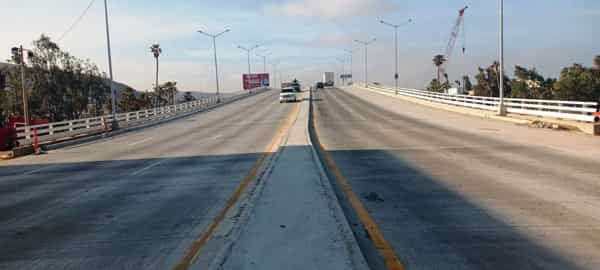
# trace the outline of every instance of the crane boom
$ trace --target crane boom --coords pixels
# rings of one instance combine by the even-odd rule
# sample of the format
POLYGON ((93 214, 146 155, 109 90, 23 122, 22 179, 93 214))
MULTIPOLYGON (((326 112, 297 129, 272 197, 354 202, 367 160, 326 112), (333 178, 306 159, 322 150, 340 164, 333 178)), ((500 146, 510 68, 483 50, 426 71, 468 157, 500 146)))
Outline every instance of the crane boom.
MULTIPOLYGON (((449 40, 447 44, 444 57, 445 59, 444 63, 441 66, 439 70, 440 74, 440 78, 448 82, 447 75, 446 71, 456 43, 461 31, 461 26, 463 25, 464 17, 465 12, 468 6, 463 7, 465 8, 458 10, 459 14, 452 29, 449 40)), ((463 45, 462 51, 465 52, 465 49, 463 45)))

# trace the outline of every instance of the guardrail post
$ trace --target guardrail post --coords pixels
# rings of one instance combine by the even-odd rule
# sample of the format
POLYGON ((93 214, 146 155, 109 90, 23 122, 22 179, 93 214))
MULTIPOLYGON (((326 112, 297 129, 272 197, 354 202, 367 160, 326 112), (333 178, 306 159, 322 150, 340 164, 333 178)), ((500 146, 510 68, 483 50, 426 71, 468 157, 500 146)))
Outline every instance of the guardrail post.
POLYGON ((34 128, 33 130, 34 136, 33 140, 34 152, 35 154, 39 154, 39 148, 38 139, 37 128, 34 128))
POLYGON ((54 134, 53 125, 54 124, 50 124, 48 125, 49 135, 53 135, 54 134))
POLYGON ((69 122, 69 130, 70 132, 73 131, 73 122, 71 122, 73 121, 69 122))
POLYGON ((89 119, 90 118, 86 119, 86 129, 90 129, 90 120, 89 119))
POLYGON ((107 121, 106 117, 102 116, 101 118, 101 122, 102 121, 105 132, 108 132, 108 128, 107 121))

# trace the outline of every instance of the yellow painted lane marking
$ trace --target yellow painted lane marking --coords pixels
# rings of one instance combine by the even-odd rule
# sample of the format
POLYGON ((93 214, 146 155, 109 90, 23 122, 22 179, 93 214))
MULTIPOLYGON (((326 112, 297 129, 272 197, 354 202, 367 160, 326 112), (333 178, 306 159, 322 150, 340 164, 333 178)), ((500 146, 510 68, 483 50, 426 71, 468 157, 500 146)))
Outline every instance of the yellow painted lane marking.
POLYGON ((349 200, 351 205, 356 212, 369 234, 375 246, 379 253, 383 258, 387 269, 392 270, 405 270, 403 264, 395 253, 391 246, 384 237, 383 233, 374 220, 369 214, 359 197, 355 194, 330 155, 321 143, 318 135, 317 128, 318 119, 317 114, 312 111, 313 115, 313 123, 312 123, 315 136, 315 145, 320 149, 327 164, 333 173, 349 200))
POLYGON ((264 162, 276 149, 280 142, 290 129, 300 111, 300 103, 297 103, 293 111, 286 120, 280 127, 268 146, 266 148, 264 152, 254 166, 243 180, 230 198, 226 202, 224 206, 205 231, 203 231, 196 241, 192 245, 186 254, 179 263, 175 266, 174 270, 184 270, 189 268, 194 262, 200 253, 202 249, 208 242, 221 222, 225 219, 227 213, 235 204, 239 199, 245 189, 256 176, 264 162))

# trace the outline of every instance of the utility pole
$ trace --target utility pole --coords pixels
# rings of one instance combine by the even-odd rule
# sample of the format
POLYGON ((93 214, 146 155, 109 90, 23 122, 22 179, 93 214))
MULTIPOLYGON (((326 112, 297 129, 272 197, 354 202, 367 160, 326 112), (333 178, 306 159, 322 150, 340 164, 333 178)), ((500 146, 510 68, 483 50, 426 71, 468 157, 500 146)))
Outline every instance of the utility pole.
POLYGON ((355 42, 356 42, 363 45, 365 49, 365 88, 368 88, 368 45, 369 45, 377 40, 374 38, 368 41, 355 40, 355 42))
POLYGON ((117 111, 116 106, 116 97, 114 81, 113 75, 112 64, 111 48, 110 39, 110 35, 108 15, 108 7, 107 0, 104 0, 105 18, 106 31, 107 47, 108 57, 109 71, 110 83, 112 104, 112 114, 113 120, 111 123, 112 130, 117 130, 119 127, 118 122, 116 117, 117 111))
POLYGON ((499 100, 498 115, 502 116, 506 115, 506 109, 504 103, 504 5, 503 0, 499 0, 499 41, 500 42, 499 47, 499 100))
POLYGON ((156 61, 156 66, 155 87, 155 106, 158 105, 158 104, 160 100, 158 94, 159 96, 159 57, 162 52, 162 48, 161 50, 159 43, 154 43, 150 48, 151 53, 153 53, 153 55, 156 61))
POLYGON ((398 53, 399 55, 398 46, 398 28, 411 22, 412 22, 412 19, 409 19, 408 21, 402 24, 392 24, 382 20, 379 21, 380 23, 394 28, 395 44, 395 72, 394 76, 395 82, 395 94, 398 95, 399 87, 398 83, 399 75, 398 66, 399 68, 399 64, 398 53))
POLYGON ((216 41, 217 37, 218 37, 228 32, 230 32, 230 29, 227 29, 215 35, 202 31, 203 30, 198 30, 198 32, 212 38, 213 43, 214 59, 215 71, 216 87, 217 103, 221 103, 220 91, 219 76, 218 67, 217 52, 216 41))
POLYGON ((28 96, 26 88, 25 73, 26 66, 25 63, 25 51, 28 51, 29 55, 34 55, 31 51, 24 49, 22 45, 20 47, 16 47, 12 48, 13 60, 19 63, 21 79, 22 94, 23 106, 23 111, 25 130, 28 137, 30 122, 28 96))

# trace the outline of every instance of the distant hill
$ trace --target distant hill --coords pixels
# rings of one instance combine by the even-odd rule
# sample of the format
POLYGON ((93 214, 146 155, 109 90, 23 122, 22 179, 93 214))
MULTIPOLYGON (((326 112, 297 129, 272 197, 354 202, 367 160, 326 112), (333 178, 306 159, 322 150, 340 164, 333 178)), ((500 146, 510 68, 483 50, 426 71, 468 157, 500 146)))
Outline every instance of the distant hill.
MULTIPOLYGON (((117 102, 121 94, 128 86, 129 85, 119 82, 115 81, 115 87, 117 98, 117 102)), ((7 63, 1 62, 0 63, 0 70, 1 70, 8 66, 13 66, 15 65, 7 63)), ((136 92, 141 92, 139 91, 132 87, 132 89, 136 90, 136 92)), ((108 85, 109 81, 109 80, 106 80, 108 85)))

